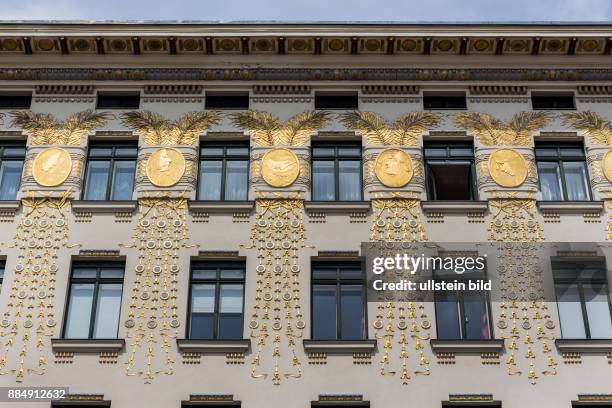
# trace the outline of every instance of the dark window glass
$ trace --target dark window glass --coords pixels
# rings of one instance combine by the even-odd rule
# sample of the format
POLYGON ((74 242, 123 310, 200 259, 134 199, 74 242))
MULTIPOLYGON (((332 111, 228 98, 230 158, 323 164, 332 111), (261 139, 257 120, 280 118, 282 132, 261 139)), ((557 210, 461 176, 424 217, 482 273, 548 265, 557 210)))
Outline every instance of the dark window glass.
POLYGON ((362 175, 361 146, 356 144, 345 144, 313 143, 312 148, 312 200, 319 201, 358 201, 362 199, 362 175))
POLYGON ((556 295, 562 334, 563 338, 576 339, 612 339, 612 323, 609 293, 607 284, 605 262, 604 260, 582 261, 561 260, 553 259, 552 264, 556 295))
POLYGON ((248 181, 249 147, 246 143, 226 143, 222 145, 210 144, 203 144, 201 147, 200 162, 200 169, 198 193, 198 199, 203 200, 246 200, 248 196, 248 181))
POLYGON ((0 200, 15 200, 20 186, 25 156, 25 143, 7 143, 5 144, 0 144, 0 200))
POLYGON ((140 105, 140 92, 98 92, 97 97, 97 109, 138 109, 140 105))
POLYGON ((123 284, 124 266, 116 263, 78 264, 73 267, 70 284, 64 328, 64 338, 92 339, 117 338, 123 284))
POLYGON ((247 110, 249 107, 249 94, 244 92, 239 92, 237 93, 224 93, 220 94, 212 93, 206 93, 205 102, 205 109, 220 109, 247 110))
POLYGON ((568 110, 575 109, 574 98, 573 94, 546 95, 542 95, 532 94, 532 108, 535 110, 568 110))
POLYGON ((360 262, 333 263, 329 262, 315 262, 312 266, 312 338, 316 340, 360 340, 367 338, 366 327, 366 302, 364 276, 360 262))
POLYGON ((477 192, 473 148, 471 143, 458 143, 426 142, 424 146, 425 169, 425 173, 427 184, 427 192, 429 200, 476 200, 477 192))
POLYGON ((463 110, 467 109, 466 100, 465 94, 453 94, 449 95, 437 94, 424 94, 423 97, 424 109, 429 110, 463 110))
POLYGON ((0 109, 29 109, 31 105, 32 95, 30 94, 0 94, 0 109))
POLYGON ((0 292, 2 287, 4 277, 5 267, 5 263, 4 261, 0 261, 0 292))
POLYGON ((352 93, 339 93, 315 92, 315 109, 320 110, 329 110, 358 109, 358 95, 356 92, 352 93))
POLYGON ((555 144, 547 143, 536 143, 536 157, 539 181, 543 200, 550 201, 583 201, 590 200, 590 191, 588 181, 588 174, 586 165, 585 156, 582 144, 568 143, 559 143, 555 144))
POLYGON ((133 191, 137 156, 137 143, 112 144, 104 143, 90 144, 88 155, 83 196, 83 200, 131 200, 133 191))
POLYGON ((245 272, 244 262, 221 262, 217 263, 207 262, 192 265, 191 277, 190 304, 188 328, 188 337, 192 339, 241 339, 243 335, 243 315, 245 272))

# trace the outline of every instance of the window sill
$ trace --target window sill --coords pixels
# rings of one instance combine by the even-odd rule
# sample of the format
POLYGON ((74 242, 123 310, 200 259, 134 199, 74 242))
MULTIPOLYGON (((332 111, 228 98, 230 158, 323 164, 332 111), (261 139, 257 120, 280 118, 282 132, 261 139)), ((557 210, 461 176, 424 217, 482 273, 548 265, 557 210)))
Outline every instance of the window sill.
POLYGON ((76 200, 71 203, 73 211, 79 212, 100 213, 107 213, 128 212, 133 213, 137 207, 137 201, 125 200, 127 201, 95 200, 76 200))
POLYGON ((191 212, 222 213, 231 214, 238 212, 251 212, 254 207, 254 201, 201 201, 189 201, 188 205, 191 212))
POLYGON ((59 352, 88 353, 119 352, 125 347, 125 339, 52 339, 51 342, 53 352, 59 352))
POLYGON ((311 212, 336 213, 349 214, 355 212, 368 212, 372 204, 368 201, 306 201, 304 204, 305 210, 311 212))
POLYGON ((603 353, 612 352, 612 339, 557 339, 555 342, 557 349, 561 352, 569 352, 592 353, 603 353))
POLYGON ((92 399, 88 399, 84 396, 76 395, 72 396, 68 395, 65 399, 58 400, 54 400, 50 403, 52 408, 57 407, 72 407, 77 408, 84 407, 111 407, 111 400, 92 399))
POLYGON ((501 352, 504 347, 504 339, 480 340, 449 340, 433 339, 429 341, 431 347, 434 352, 449 352, 459 354, 483 353, 486 352, 501 352))
POLYGON ((470 213, 474 212, 483 213, 488 209, 488 201, 456 200, 428 200, 420 202, 424 212, 453 213, 470 213))
POLYGON ((177 344, 178 348, 181 353, 187 352, 204 353, 230 353, 234 352, 238 353, 242 352, 243 353, 249 350, 251 341, 248 339, 226 340, 210 340, 188 339, 177 339, 177 344))
POLYGON ((11 211, 15 212, 19 209, 20 205, 20 201, 16 200, 0 200, 0 211, 11 211))
POLYGON ((541 212, 551 212, 571 214, 581 214, 585 212, 594 212, 601 213, 604 207, 603 201, 538 201, 537 205, 541 212))
POLYGON ((376 348, 377 340, 311 340, 303 339, 303 346, 305 351, 310 353, 323 352, 330 354, 339 354, 359 352, 368 352, 372 353, 376 348))

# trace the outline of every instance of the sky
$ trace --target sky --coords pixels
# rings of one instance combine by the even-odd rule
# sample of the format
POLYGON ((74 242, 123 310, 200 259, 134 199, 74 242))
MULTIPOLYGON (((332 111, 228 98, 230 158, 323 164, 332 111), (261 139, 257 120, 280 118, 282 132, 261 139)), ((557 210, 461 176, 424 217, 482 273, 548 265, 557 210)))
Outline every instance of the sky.
POLYGON ((330 21, 402 21, 406 22, 431 21, 612 21, 612 0, 378 0, 164 0, 0 0, 0 20, 198 20, 233 21, 237 20, 330 21))

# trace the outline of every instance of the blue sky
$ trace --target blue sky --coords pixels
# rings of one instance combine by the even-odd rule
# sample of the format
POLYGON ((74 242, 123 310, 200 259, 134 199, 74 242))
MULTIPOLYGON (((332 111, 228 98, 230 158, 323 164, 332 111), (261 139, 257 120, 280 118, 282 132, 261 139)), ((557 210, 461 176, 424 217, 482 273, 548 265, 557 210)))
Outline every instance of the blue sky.
POLYGON ((72 20, 76 19, 97 20, 313 20, 358 21, 472 21, 610 21, 612 17, 612 0, 418 0, 209 0, 1 0, 0 20, 72 20))

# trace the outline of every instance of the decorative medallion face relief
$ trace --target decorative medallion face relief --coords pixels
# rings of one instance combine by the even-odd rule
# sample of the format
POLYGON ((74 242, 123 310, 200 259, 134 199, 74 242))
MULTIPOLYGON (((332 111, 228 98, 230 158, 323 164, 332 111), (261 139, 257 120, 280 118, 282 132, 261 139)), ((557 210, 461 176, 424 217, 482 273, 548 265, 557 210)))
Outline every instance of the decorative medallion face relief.
POLYGON ((261 168, 261 174, 265 182, 270 186, 280 188, 287 187, 294 183, 298 177, 300 172, 300 167, 298 157, 290 150, 282 148, 276 148, 265 153, 262 159, 261 168))
POLYGON ((413 163, 410 155, 399 149, 391 148, 383 151, 377 156, 374 166, 376 176, 381 183, 387 187, 397 188, 402 187, 409 183, 413 176, 413 163))
POLYGON ((522 185, 528 174, 528 170, 526 161, 522 155, 515 150, 511 149, 500 149, 493 152, 489 157, 488 166, 491 177, 500 186, 508 188, 513 188, 522 185))
POLYGON ((44 150, 39 153, 34 160, 32 167, 32 174, 34 179, 40 186, 49 187, 54 187, 63 183, 67 178, 71 172, 73 163, 69 153, 64 149, 55 147, 51 147, 44 150))
POLYGON ((152 184, 158 187, 169 187, 175 185, 181 178, 185 172, 186 164, 183 154, 177 150, 172 148, 160 148, 151 154, 146 165, 146 173, 148 178, 152 184))

